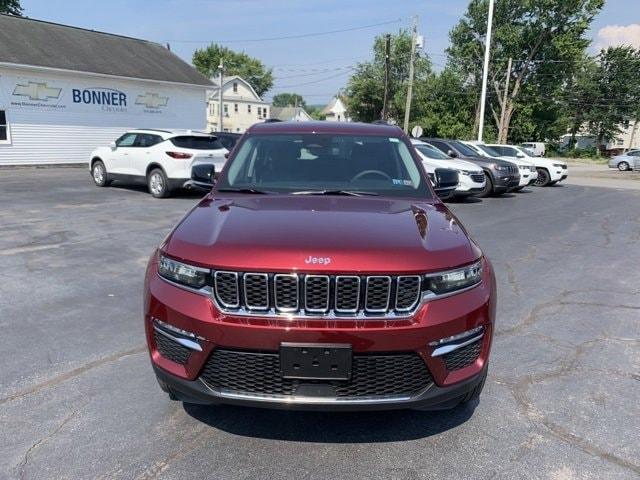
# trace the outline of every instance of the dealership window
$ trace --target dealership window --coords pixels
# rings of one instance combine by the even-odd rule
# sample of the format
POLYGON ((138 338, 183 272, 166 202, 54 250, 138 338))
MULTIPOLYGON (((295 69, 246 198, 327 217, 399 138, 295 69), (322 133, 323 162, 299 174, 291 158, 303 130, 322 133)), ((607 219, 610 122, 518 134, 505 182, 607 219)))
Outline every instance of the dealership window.
POLYGON ((224 113, 225 115, 228 114, 228 104, 224 104, 224 113))
POLYGON ((268 117, 268 111, 267 107, 264 107, 263 111, 263 115, 265 119, 266 118, 268 117))
POLYGON ((258 118, 261 118, 261 114, 262 110, 261 107, 258 107, 257 110, 257 114, 258 118))
POLYGON ((10 143, 10 137, 9 126, 7 118, 6 110, 0 110, 0 143, 10 143))
POLYGON ((234 112, 237 113, 238 113, 238 104, 234 104, 234 112))
POLYGON ((251 105, 249 104, 247 105, 248 109, 247 108, 248 113, 251 113, 251 105))
POLYGON ((239 83, 235 82, 233 84, 233 93, 237 93, 238 91, 238 84, 239 83))

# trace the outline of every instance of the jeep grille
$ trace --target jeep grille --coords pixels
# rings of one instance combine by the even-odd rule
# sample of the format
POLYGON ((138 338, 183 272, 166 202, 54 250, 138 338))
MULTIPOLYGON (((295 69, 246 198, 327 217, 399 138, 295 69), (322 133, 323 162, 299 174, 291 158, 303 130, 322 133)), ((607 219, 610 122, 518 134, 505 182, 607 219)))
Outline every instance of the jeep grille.
POLYGON ((417 275, 396 276, 378 275, 364 276, 348 275, 294 274, 216 271, 213 276, 214 280, 213 296, 221 310, 227 313, 240 315, 291 314, 298 316, 370 317, 406 316, 414 311, 419 303, 421 292, 421 277, 417 275))

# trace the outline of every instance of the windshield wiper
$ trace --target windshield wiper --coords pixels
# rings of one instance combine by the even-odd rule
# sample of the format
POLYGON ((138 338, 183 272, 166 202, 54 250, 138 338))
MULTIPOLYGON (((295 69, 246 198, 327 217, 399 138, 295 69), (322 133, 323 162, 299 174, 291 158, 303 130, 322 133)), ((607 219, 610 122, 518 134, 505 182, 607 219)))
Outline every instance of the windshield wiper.
POLYGON ((373 192, 364 191, 344 190, 309 190, 307 191, 300 191, 292 192, 293 195, 332 195, 355 196, 377 196, 380 194, 373 192))
POLYGON ((221 188, 216 191, 219 192, 231 192, 235 193, 254 194, 268 194, 272 192, 269 192, 251 188, 221 188))

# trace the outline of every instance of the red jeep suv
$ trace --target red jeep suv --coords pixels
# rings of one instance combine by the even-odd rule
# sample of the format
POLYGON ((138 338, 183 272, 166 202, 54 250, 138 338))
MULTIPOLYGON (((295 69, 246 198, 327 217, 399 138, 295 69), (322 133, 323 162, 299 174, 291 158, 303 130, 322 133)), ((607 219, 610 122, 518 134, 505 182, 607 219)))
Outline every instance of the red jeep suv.
POLYGON ((454 215, 436 198, 420 160, 404 133, 394 126, 328 122, 264 123, 251 127, 236 146, 211 193, 189 211, 151 257, 146 274, 144 302, 145 328, 152 364, 161 387, 172 398, 191 403, 230 404, 280 408, 347 410, 406 408, 444 409, 478 398, 486 378, 496 305, 496 285, 491 265, 454 215))

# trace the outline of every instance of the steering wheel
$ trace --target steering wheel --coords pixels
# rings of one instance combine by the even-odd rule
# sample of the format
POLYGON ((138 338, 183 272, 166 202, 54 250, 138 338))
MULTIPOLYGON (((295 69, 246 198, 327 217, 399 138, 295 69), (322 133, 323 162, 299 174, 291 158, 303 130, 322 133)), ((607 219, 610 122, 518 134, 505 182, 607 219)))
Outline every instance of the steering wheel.
POLYGON ((379 170, 365 170, 355 175, 349 182, 353 182, 367 175, 372 174, 376 175, 381 176, 388 180, 392 180, 390 176, 384 172, 379 170))

